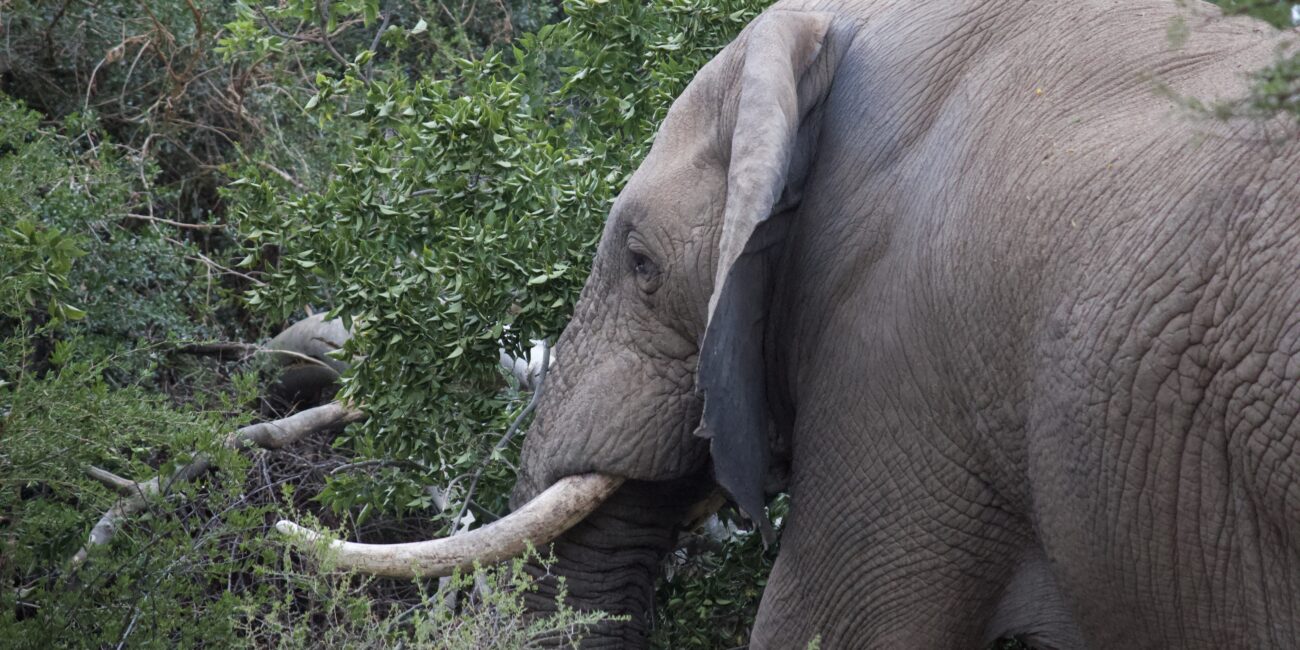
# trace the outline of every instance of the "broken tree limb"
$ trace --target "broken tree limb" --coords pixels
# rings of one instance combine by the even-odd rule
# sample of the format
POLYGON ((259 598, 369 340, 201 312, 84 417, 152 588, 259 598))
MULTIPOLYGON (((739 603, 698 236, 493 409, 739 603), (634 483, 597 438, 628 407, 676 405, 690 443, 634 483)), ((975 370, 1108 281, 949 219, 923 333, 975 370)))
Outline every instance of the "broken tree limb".
MULTIPOLYGON (((86 543, 69 561, 68 574, 74 573, 86 560, 92 547, 108 544, 117 532, 120 522, 144 509, 152 497, 178 483, 192 481, 212 467, 212 458, 205 454, 199 454, 163 482, 161 475, 144 482, 134 482, 97 467, 87 468, 88 475, 122 495, 110 509, 106 511, 92 528, 86 543)), ((365 419, 365 413, 348 405, 338 402, 331 402, 278 420, 253 424, 238 429, 227 436, 223 444, 227 448, 241 450, 247 447, 279 449, 310 434, 342 426, 365 419)))
POLYGON ((181 346, 176 351, 187 354, 220 357, 250 357, 257 354, 263 354, 295 361, 328 369, 335 368, 331 364, 324 360, 296 351, 236 342, 189 343, 181 346))
POLYGON ((359 421, 365 418, 365 413, 338 402, 332 402, 321 406, 305 410, 281 419, 246 426, 230 434, 225 441, 225 447, 236 449, 250 445, 268 449, 279 449, 300 439, 306 434, 359 421))
POLYGON ((86 469, 86 473, 89 477, 94 479, 123 496, 131 496, 138 488, 138 484, 134 481, 119 476, 108 471, 94 466, 91 466, 86 469))

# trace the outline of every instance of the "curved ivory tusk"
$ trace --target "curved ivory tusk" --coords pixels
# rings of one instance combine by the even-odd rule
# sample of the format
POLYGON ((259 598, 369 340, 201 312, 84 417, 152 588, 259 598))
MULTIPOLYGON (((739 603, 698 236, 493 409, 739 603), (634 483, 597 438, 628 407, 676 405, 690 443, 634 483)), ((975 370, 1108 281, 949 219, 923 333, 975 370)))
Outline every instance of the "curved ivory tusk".
MULTIPOLYGON (((456 569, 468 569, 476 562, 487 564, 499 562, 522 554, 530 544, 540 546, 549 542, 587 516, 616 491, 625 479, 598 473, 590 473, 562 478, 516 511, 489 525, 446 538, 418 542, 390 544, 369 544, 331 540, 328 547, 336 553, 336 567, 376 575, 404 578, 448 576, 456 569)), ((288 536, 299 546, 315 544, 326 538, 319 533, 283 519, 276 524, 277 531, 288 536)))

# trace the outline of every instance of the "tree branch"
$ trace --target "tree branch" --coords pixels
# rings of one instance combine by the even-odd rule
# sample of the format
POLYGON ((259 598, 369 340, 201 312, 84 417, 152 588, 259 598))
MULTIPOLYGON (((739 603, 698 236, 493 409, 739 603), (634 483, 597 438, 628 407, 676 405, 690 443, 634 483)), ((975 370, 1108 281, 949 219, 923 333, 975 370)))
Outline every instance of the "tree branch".
MULTIPOLYGON (((121 494, 121 498, 104 514, 92 528, 86 543, 69 561, 68 574, 74 573, 86 560, 92 547, 107 545, 116 533, 121 521, 143 510, 153 496, 168 491, 174 483, 192 481, 207 471, 213 464, 211 457, 205 454, 198 454, 192 461, 182 467, 163 483, 161 475, 142 483, 129 480, 102 469, 90 466, 86 471, 88 475, 121 494)), ((367 417, 364 412, 339 402, 333 402, 277 420, 248 425, 229 434, 223 444, 226 448, 240 450, 252 446, 268 449, 279 449, 310 434, 362 420, 367 417)))
MULTIPOLYGON (((329 38, 329 34, 323 12, 320 27, 322 34, 320 38, 314 38, 286 32, 277 27, 268 15, 255 3, 252 8, 264 20, 269 31, 275 36, 289 40, 324 45, 331 57, 346 68, 351 64, 336 50, 329 38)), ((323 10, 318 3, 318 11, 323 10)))
POLYGON ((377 50, 384 32, 390 23, 393 13, 391 9, 384 12, 381 23, 375 33, 368 49, 372 55, 370 59, 367 63, 363 75, 364 80, 369 81, 373 75, 373 70, 374 58, 377 54, 377 50))
POLYGON ((259 353, 275 356, 280 355, 322 367, 330 370, 334 370, 330 365, 319 359, 303 353, 291 350, 265 347, 260 345, 237 342, 215 342, 211 343, 197 343, 183 345, 176 350, 184 354, 207 355, 221 357, 228 354, 236 354, 244 356, 249 356, 259 353))
POLYGON ((106 470, 93 466, 86 468, 86 473, 89 477, 94 479, 123 496, 130 496, 139 490, 139 486, 136 482, 116 475, 106 470))
POLYGON ((329 4, 324 0, 317 0, 316 7, 317 5, 318 21, 321 32, 321 43, 325 46, 332 57, 346 68, 350 65, 346 58, 336 49, 329 36, 328 23, 329 4))
POLYGON ((200 230, 214 230, 226 228, 224 225, 216 224, 196 224, 180 222, 173 220, 148 215, 129 213, 121 215, 129 219, 144 221, 169 225, 183 229, 200 230))

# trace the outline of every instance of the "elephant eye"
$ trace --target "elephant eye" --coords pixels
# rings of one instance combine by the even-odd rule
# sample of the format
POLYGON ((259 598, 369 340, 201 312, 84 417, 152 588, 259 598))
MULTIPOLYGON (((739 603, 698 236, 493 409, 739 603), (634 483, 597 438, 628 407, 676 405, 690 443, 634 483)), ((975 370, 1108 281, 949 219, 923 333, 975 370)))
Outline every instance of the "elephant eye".
POLYGON ((662 275, 657 264, 645 254, 634 250, 629 251, 632 268, 639 288, 646 294, 652 294, 658 289, 661 283, 662 275))

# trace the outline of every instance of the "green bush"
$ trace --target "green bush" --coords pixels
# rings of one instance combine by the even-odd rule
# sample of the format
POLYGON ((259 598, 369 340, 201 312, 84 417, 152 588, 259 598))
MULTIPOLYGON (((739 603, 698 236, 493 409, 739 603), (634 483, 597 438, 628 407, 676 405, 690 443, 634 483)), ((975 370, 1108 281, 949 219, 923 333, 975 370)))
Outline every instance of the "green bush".
POLYGON ((1295 7, 1300 5, 1290 0, 1210 0, 1224 9, 1225 13, 1234 14, 1246 14, 1267 21, 1280 28, 1285 28, 1293 25, 1293 12, 1295 7))
MULTIPOLYGON (((41 126, 37 114, 0 95, 0 279, 0 549, 0 634, 15 647, 35 647, 54 641, 92 646, 135 633, 157 645, 222 637, 225 614, 218 600, 196 607, 204 599, 206 578, 221 556, 190 517, 170 518, 167 499, 94 557, 94 565, 74 577, 67 570, 71 556, 84 543, 87 526, 117 499, 85 475, 91 465, 131 476, 150 476, 208 447, 239 396, 226 391, 177 409, 157 388, 157 343, 170 333, 192 333, 196 293, 185 286, 196 274, 184 256, 189 246, 169 244, 152 224, 128 218, 140 185, 121 151, 94 128, 73 118, 54 126, 41 126)), ((206 501, 211 508, 236 503, 239 485, 227 494, 206 501)))

